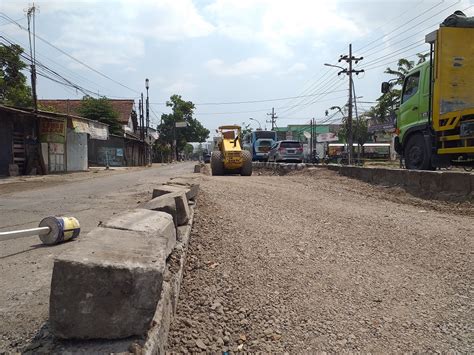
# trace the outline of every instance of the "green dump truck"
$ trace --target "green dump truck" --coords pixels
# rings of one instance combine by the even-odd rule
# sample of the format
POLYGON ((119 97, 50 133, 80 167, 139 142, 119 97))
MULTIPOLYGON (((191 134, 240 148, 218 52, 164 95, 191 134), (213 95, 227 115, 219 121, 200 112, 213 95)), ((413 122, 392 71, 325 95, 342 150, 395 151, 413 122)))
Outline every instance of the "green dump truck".
MULTIPOLYGON (((458 11, 453 15, 447 18, 438 30, 426 35, 425 42, 430 45, 430 59, 411 70, 405 77, 402 89, 396 125, 395 150, 404 158, 406 169, 431 170, 452 165, 463 166, 474 166, 474 18, 468 18, 458 11)), ((385 81, 382 85, 382 92, 387 93, 391 85, 385 81)))

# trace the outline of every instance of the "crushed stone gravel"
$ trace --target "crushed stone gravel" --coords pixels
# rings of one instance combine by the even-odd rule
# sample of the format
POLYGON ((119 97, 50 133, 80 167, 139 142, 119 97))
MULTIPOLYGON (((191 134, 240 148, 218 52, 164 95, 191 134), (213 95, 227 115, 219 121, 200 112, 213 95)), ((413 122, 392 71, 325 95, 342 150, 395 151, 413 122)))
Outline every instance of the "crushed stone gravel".
POLYGON ((169 333, 168 352, 175 353, 225 351, 275 352, 356 351, 384 353, 389 352, 443 352, 452 351, 470 353, 474 351, 472 332, 473 325, 472 298, 473 272, 472 259, 474 228, 474 206, 468 203, 459 204, 418 199, 400 189, 375 186, 343 177, 322 168, 282 176, 268 176, 257 172, 252 177, 229 176, 216 177, 203 176, 179 300, 177 314, 169 333))

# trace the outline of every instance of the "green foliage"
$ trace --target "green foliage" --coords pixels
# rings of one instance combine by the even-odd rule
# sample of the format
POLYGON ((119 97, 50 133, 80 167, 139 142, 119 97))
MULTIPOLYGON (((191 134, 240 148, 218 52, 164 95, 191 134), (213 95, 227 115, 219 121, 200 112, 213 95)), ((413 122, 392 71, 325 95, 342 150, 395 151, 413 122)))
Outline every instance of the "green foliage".
POLYGON ((242 122, 241 131, 241 142, 243 141, 243 137, 247 134, 253 131, 252 130, 250 123, 248 123, 242 122))
POLYGON ((118 135, 122 135, 123 131, 122 126, 118 120, 119 115, 113 108, 110 102, 106 97, 102 97, 98 99, 93 98, 89 96, 84 96, 79 108, 79 112, 81 116, 92 120, 98 121, 105 124, 109 125, 109 133, 118 135))
POLYGON ((187 143, 184 148, 183 150, 186 157, 187 158, 188 158, 193 154, 194 148, 191 144, 187 143))
MULTIPOLYGON (((352 127, 353 139, 354 143, 361 145, 365 144, 369 140, 370 136, 368 129, 368 124, 366 118, 361 117, 358 119, 352 119, 352 127)), ((338 133, 339 138, 346 142, 348 135, 349 125, 347 117, 344 117, 342 121, 342 125, 338 133)))
POLYGON ((176 139, 176 157, 179 152, 183 151, 188 141, 189 142, 203 142, 209 137, 210 131, 204 127, 202 125, 197 119, 193 118, 193 116, 195 105, 190 101, 184 101, 180 95, 172 95, 166 105, 172 109, 172 113, 168 114, 162 114, 161 119, 162 123, 158 127, 160 145, 173 145, 174 136, 176 139), (175 128, 175 122, 187 122, 187 127, 181 128, 175 128))
POLYGON ((21 71, 25 69, 28 66, 22 61, 20 57, 24 50, 20 46, 13 44, 15 45, 6 46, 0 43, 0 103, 18 107, 32 107, 32 102, 31 89, 26 83, 26 77, 21 71))

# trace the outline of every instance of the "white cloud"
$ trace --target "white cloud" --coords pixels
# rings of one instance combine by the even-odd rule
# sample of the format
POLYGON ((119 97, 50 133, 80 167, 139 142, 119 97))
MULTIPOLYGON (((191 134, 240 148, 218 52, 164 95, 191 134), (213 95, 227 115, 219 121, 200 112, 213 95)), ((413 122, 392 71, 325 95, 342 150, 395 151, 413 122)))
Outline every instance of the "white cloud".
POLYGON ((196 88, 196 84, 194 83, 189 79, 183 78, 185 79, 179 79, 174 81, 170 84, 162 89, 161 91, 169 96, 179 93, 180 95, 187 94, 188 94, 196 88))
MULTIPOLYGON (((53 43, 62 48, 72 55, 96 68, 100 68, 109 65, 119 65, 126 64, 133 67, 133 60, 145 56, 145 43, 156 41, 173 41, 206 36, 214 31, 214 26, 203 18, 191 0, 143 0, 139 2, 128 0, 102 1, 86 0, 64 1, 52 0, 40 4, 37 19, 38 34, 43 34, 42 21, 53 21, 57 27, 55 37, 47 36, 53 43)), ((13 15, 23 13, 23 9, 28 7, 28 2, 7 0, 3 7, 13 15)), ((75 63, 72 68, 79 68, 75 63)))
POLYGON ((288 68, 287 73, 293 73, 302 72, 307 70, 307 68, 306 64, 298 62, 294 64, 288 68))
POLYGON ((290 58, 294 56, 294 48, 299 44, 324 42, 337 33, 342 41, 345 36, 353 38, 364 34, 364 28, 356 24, 354 20, 345 15, 338 9, 337 2, 333 2, 318 0, 295 0, 291 1, 283 0, 216 0, 205 8, 205 12, 215 24, 218 33, 236 40, 247 42, 258 42, 262 44, 275 55, 284 58, 290 58))
POLYGON ((144 40, 134 34, 132 29, 126 25, 121 25, 115 21, 97 14, 92 11, 88 11, 86 16, 74 14, 69 15, 67 24, 65 24, 58 39, 55 42, 56 45, 78 59, 83 61, 94 67, 98 68, 108 65, 113 65, 130 64, 133 59, 143 56, 145 52, 144 40))
POLYGON ((158 39, 171 41, 178 40, 185 38, 193 38, 206 36, 213 32, 215 28, 201 16, 191 0, 162 0, 158 1, 153 1, 147 4, 147 11, 153 15, 148 24, 149 26, 144 25, 144 35, 150 35, 158 39))
POLYGON ((275 61, 269 58, 261 57, 251 57, 232 64, 227 64, 220 59, 212 59, 206 62, 205 67, 215 75, 224 76, 256 75, 274 70, 278 65, 275 61))

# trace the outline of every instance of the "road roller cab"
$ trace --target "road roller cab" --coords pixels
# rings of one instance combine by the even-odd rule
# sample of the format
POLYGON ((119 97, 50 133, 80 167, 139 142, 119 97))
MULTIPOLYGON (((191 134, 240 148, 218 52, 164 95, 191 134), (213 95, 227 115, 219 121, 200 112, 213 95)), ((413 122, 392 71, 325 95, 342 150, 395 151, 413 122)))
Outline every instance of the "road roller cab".
POLYGON ((220 126, 217 131, 218 135, 217 143, 215 149, 211 155, 211 165, 212 175, 222 175, 227 173, 232 174, 239 174, 243 176, 250 176, 252 173, 252 161, 250 152, 242 149, 241 142, 241 127, 237 125, 229 125, 225 126, 220 126))

